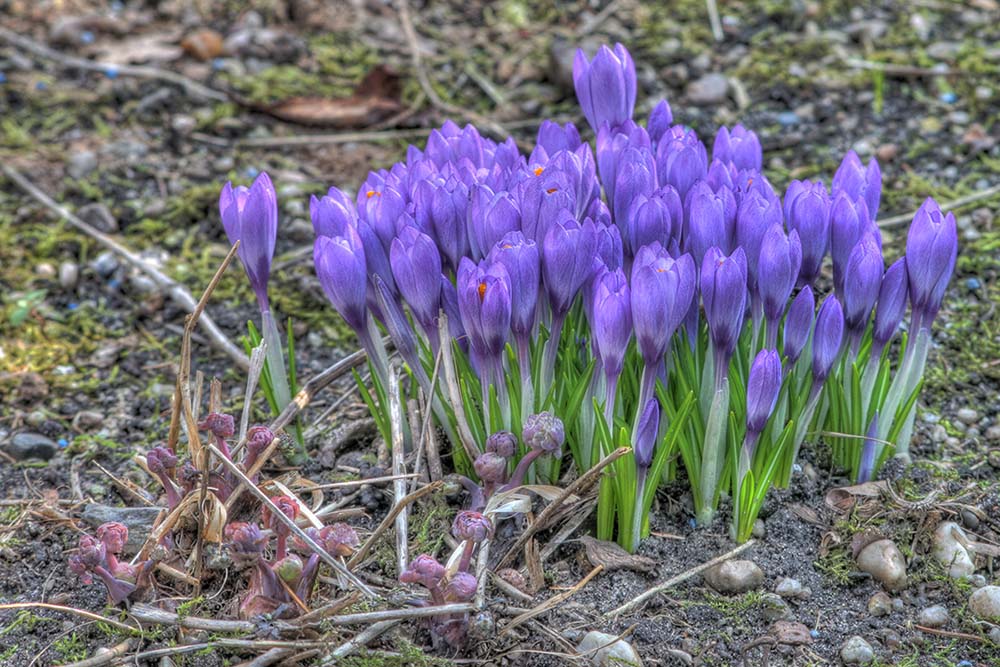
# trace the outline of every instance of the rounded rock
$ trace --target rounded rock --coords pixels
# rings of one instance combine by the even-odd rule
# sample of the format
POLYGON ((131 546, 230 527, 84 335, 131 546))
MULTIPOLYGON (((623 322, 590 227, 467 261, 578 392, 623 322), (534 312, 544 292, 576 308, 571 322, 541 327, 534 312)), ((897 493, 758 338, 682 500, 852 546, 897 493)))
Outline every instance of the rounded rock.
POLYGON ((855 635, 846 640, 842 646, 840 652, 840 657, 845 664, 869 664, 875 657, 873 648, 865 639, 859 636, 855 635))
POLYGON ((950 621, 950 616, 947 608, 942 605, 935 605, 921 610, 918 616, 918 623, 922 626, 933 628, 939 628, 944 626, 950 621))
POLYGON ((613 635, 596 631, 590 631, 584 637, 576 648, 577 652, 589 657, 590 663, 595 667, 611 667, 622 664, 642 666, 642 661, 635 649, 627 642, 613 635))
POLYGON ((857 564, 860 570, 869 574, 883 585, 887 590, 894 591, 903 589, 906 585, 906 564, 903 556, 892 540, 882 539, 868 545, 857 555, 857 564))
POLYGON ((762 585, 764 578, 764 573, 757 564, 749 560, 728 560, 705 571, 703 576, 706 583, 720 593, 740 594, 757 588, 762 585))
POLYGON ((56 442, 40 434, 28 432, 23 432, 15 435, 8 445, 4 447, 4 451, 17 461, 36 459, 46 461, 54 457, 59 448, 56 442))
POLYGON ((932 552, 934 557, 943 567, 947 568, 950 577, 956 579, 967 577, 975 572, 974 556, 962 545, 967 539, 964 531, 956 522, 941 522, 935 531, 932 540, 932 552))
POLYGON ((956 416, 960 421, 968 425, 971 425, 975 423, 980 419, 978 413, 975 409, 969 408, 962 408, 957 411, 956 416))
POLYGON ((784 598, 807 598, 812 593, 809 589, 804 587, 799 580, 792 578, 781 578, 775 587, 775 593, 784 598))
POLYGON ((65 289, 71 289, 75 287, 79 280, 79 265, 73 262, 67 261, 61 263, 58 270, 59 284, 65 289))
POLYGON ((983 620, 993 623, 1000 623, 1000 586, 993 585, 989 585, 978 589, 972 593, 969 599, 969 609, 976 616, 983 620))
POLYGON ((871 596, 867 604, 867 608, 870 615, 876 617, 889 616, 893 610, 893 600, 884 592, 881 591, 871 596))

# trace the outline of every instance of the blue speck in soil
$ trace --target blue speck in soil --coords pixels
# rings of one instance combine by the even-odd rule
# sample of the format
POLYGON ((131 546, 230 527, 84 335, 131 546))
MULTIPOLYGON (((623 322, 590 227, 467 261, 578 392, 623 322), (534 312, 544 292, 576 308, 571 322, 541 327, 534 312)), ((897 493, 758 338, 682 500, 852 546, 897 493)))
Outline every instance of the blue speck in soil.
POLYGON ((259 170, 253 167, 249 167, 245 169, 245 174, 247 178, 255 178, 259 174, 259 170))
POLYGON ((962 660, 956 664, 956 667, 974 667, 974 664, 970 661, 966 660, 962 660))
POLYGON ((71 311, 75 311, 79 308, 79 304, 74 302, 70 302, 72 303, 67 304, 67 309, 71 311))
POLYGON ((104 70, 105 75, 110 79, 116 79, 119 73, 117 66, 113 65, 107 65, 104 70))
POLYGON ((802 472, 802 468, 800 464, 796 463, 792 465, 792 469, 794 473, 798 473, 802 472))
POLYGON ((225 67, 225 58, 216 58, 212 60, 212 69, 218 71, 222 71, 225 67))
POLYGON ((811 629, 810 632, 810 636, 814 639, 818 638, 820 636, 820 632, 819 631, 815 629, 811 629))
POLYGON ((0 72, 0 84, 6 83, 7 78, 5 73, 4 72, 0 72))
POLYGON ((696 528, 697 524, 696 520, 693 518, 689 518, 688 523, 689 527, 693 529, 696 528))
POLYGON ((782 126, 789 126, 798 124, 801 121, 794 111, 785 111, 778 114, 777 119, 782 126))
POLYGON ((67 439, 65 438, 61 438, 57 440, 57 445, 58 443, 59 447, 63 448, 67 447, 69 443, 67 439))
POLYGON ((93 32, 86 30, 80 33, 80 39, 81 43, 86 44, 92 44, 95 40, 95 36, 93 32))
POLYGON ((121 284, 120 280, 116 279, 117 278, 113 278, 108 281, 108 286, 114 289, 115 289, 119 288, 121 284))
POLYGON ((958 98, 957 94, 950 91, 939 94, 939 100, 947 104, 952 104, 956 102, 958 98))
POLYGON ((981 283, 978 278, 971 277, 966 280, 965 284, 968 289, 973 290, 977 290, 981 288, 981 283))
POLYGON ((41 91, 42 91, 46 90, 48 86, 47 82, 43 81, 38 81, 35 86, 36 90, 41 91))

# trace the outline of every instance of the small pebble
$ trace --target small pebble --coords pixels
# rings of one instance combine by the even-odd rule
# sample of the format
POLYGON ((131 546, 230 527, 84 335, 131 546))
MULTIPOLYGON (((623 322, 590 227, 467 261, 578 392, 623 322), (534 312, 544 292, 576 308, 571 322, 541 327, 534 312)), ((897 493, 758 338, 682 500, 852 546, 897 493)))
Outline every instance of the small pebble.
POLYGON ((740 594, 760 587, 764 579, 764 573, 757 564, 749 560, 737 560, 726 561, 705 571, 703 576, 707 584, 721 593, 740 594))
POLYGON ((790 618, 792 614, 791 610, 788 605, 782 597, 773 593, 765 593, 761 598, 762 616, 769 621, 773 621, 790 618))
POLYGON ((117 220, 106 205, 102 203, 91 203, 81 207, 77 212, 77 216, 101 232, 106 233, 115 233, 120 229, 117 220))
POLYGON ((729 84, 726 76, 720 73, 708 73, 688 85, 686 92, 689 100, 693 105, 706 106, 719 104, 726 101, 729 84))
POLYGON ((959 420, 968 425, 971 425, 975 423, 979 420, 979 415, 977 411, 971 408, 962 408, 957 411, 956 416, 959 420))
POLYGON ((639 655, 629 643, 615 636, 597 631, 589 631, 576 648, 577 652, 589 654, 589 662, 596 667, 610 667, 623 664, 635 665, 641 667, 643 663, 639 655))
POLYGON ((60 264, 58 272, 59 280, 60 285, 65 289, 72 289, 77 285, 79 278, 79 265, 74 262, 66 261, 60 264))
POLYGON ((973 557, 962 543, 968 540, 964 531, 956 522, 940 522, 934 533, 932 540, 932 552, 935 559, 944 567, 948 569, 949 576, 954 579, 958 579, 969 576, 975 572, 975 565, 973 557))
POLYGON ((868 611, 871 616, 878 617, 886 616, 890 615, 893 609, 893 601, 886 593, 880 591, 872 596, 869 600, 867 605, 868 611))
POLYGON ((793 578, 781 578, 778 582, 775 588, 775 593, 785 598, 808 598, 812 592, 807 588, 803 587, 802 583, 798 580, 793 578))
POLYGON ((76 414, 71 422, 74 429, 85 432, 97 430, 103 425, 104 419, 103 415, 98 412, 92 411, 81 411, 76 414))
POLYGON ((983 620, 993 623, 1000 623, 1000 586, 990 585, 978 589, 972 593, 969 599, 969 609, 974 615, 983 620))
POLYGON ((98 166, 97 154, 92 151, 80 151, 71 154, 67 161, 67 171, 70 177, 74 179, 83 179, 94 171, 98 166))
POLYGON ((1000 440, 1000 424, 995 424, 986 429, 984 436, 987 440, 992 441, 996 441, 1000 440))
POLYGON ((898 548, 892 540, 882 539, 874 542, 863 548, 857 557, 857 563, 860 570, 869 574, 878 581, 889 591, 899 590, 906 587, 906 562, 898 548))
POLYGON ((870 644, 862 637, 856 635, 851 637, 842 645, 840 653, 842 661, 846 664, 869 664, 874 658, 874 651, 870 644))
POLYGON ((102 277, 106 278, 112 275, 118 269, 119 265, 118 261, 114 254, 110 251, 105 251, 97 256, 90 264, 90 267, 102 277))
POLYGON ((46 461, 52 458, 58 450, 57 444, 52 440, 40 434, 28 432, 23 432, 15 435, 9 443, 4 447, 4 451, 17 461, 32 459, 38 459, 46 461))
POLYGON ((939 628, 947 625, 950 619, 948 609, 942 605, 936 605, 922 609, 918 616, 918 623, 923 626, 931 628, 939 628))

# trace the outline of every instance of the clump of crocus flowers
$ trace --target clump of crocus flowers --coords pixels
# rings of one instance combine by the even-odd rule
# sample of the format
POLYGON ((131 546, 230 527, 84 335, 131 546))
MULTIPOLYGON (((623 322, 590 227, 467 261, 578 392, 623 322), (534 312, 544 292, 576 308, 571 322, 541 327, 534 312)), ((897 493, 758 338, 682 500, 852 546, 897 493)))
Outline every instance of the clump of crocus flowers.
MULTIPOLYGON (((958 244, 954 219, 929 198, 916 215, 908 233, 905 255, 887 268, 877 219, 881 196, 880 166, 849 151, 831 180, 792 180, 781 194, 764 175, 760 139, 744 126, 720 127, 709 150, 692 129, 676 123, 667 101, 656 103, 643 126, 633 118, 637 89, 634 63, 625 47, 601 47, 592 60, 580 51, 573 66, 577 97, 595 139, 593 146, 572 123, 541 122, 534 151, 524 156, 511 138, 500 143, 448 121, 389 169, 371 172, 354 197, 337 187, 311 200, 316 273, 325 294, 366 348, 378 396, 388 387, 388 361, 381 337, 387 332, 454 447, 456 465, 465 475, 492 474, 499 462, 478 461, 492 432, 520 433, 528 417, 546 408, 564 421, 567 444, 580 473, 622 444, 633 447, 633 457, 616 461, 598 503, 598 534, 634 550, 648 527, 646 516, 658 482, 686 470, 699 523, 710 523, 723 496, 732 497, 734 535, 745 540, 769 487, 789 485, 801 445, 809 433, 828 433, 835 463, 860 480, 870 479, 891 452, 907 457, 918 392, 930 344, 930 330, 954 267, 958 244), (893 346, 910 302, 905 343, 893 346), (448 382, 431 383, 437 367, 448 382)), ((540 473, 550 482, 562 472, 557 460, 540 473)), ((534 451, 522 438, 512 455, 516 459, 534 451)))
POLYGON ((133 565, 121 559, 128 539, 128 529, 124 524, 116 522, 107 522, 98 527, 95 535, 84 534, 80 536, 77 552, 69 557, 69 568, 85 584, 91 584, 97 576, 107 589, 112 604, 119 604, 127 600, 149 584, 148 575, 152 565, 152 561, 142 561, 133 565))
MULTIPOLYGON (((301 611, 300 605, 308 603, 313 592, 319 571, 320 557, 291 537, 291 532, 285 523, 277 519, 268 507, 263 507, 261 519, 262 525, 251 522, 233 522, 226 526, 225 533, 226 546, 235 566, 250 571, 249 585, 240 602, 239 611, 242 618, 251 618, 266 614, 282 617, 293 617, 301 611), (269 548, 272 536, 275 540, 273 549, 269 548)), ((319 529, 309 528, 305 532, 334 558, 348 558, 361 543, 353 527, 343 523, 336 523, 319 529)), ((301 511, 296 500, 286 496, 279 496, 271 499, 283 514, 294 521, 301 511)))

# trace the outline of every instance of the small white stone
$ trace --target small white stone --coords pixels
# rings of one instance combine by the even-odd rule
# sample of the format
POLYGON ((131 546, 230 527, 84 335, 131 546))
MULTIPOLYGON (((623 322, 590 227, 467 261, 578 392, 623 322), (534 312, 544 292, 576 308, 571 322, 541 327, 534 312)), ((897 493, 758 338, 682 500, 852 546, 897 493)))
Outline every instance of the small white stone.
POLYGON ((990 585, 978 589, 971 594, 969 601, 969 608, 973 614, 982 619, 992 623, 1000 623, 1000 586, 990 585))
POLYGON ((967 539, 964 531, 956 522, 941 522, 935 531, 933 538, 933 555, 938 562, 947 569, 950 577, 956 579, 967 577, 976 571, 973 555, 962 545, 962 541, 967 539))
POLYGON ((846 664, 869 664, 874 658, 874 651, 869 643, 860 636, 855 635, 849 638, 842 646, 840 653, 842 661, 846 664))
POLYGON ((729 560, 705 571, 703 576, 707 584, 721 593, 740 594, 757 588, 762 585, 764 578, 764 572, 751 560, 729 560))
POLYGON ((632 665, 642 667, 642 661, 632 645, 614 635, 591 630, 584 637, 576 648, 577 652, 584 655, 594 667, 616 667, 626 665, 632 665))
POLYGON ((857 563, 860 570, 869 574, 883 585, 886 589, 896 591, 906 587, 906 563, 901 553, 892 540, 885 539, 875 541, 863 548, 857 557, 857 563))
POLYGON ((942 605, 936 605, 922 609, 918 617, 918 623, 923 626, 931 628, 939 628, 945 626, 950 620, 948 609, 942 605))

